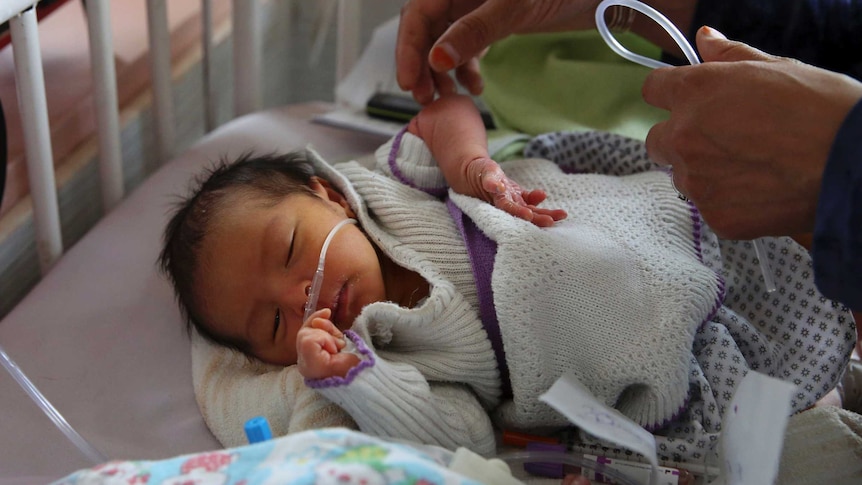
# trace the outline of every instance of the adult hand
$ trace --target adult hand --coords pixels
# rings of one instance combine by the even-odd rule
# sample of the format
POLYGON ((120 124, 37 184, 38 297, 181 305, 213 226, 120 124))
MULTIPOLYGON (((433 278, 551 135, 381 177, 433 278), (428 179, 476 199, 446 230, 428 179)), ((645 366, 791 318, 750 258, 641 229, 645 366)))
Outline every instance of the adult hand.
POLYGON ((704 27, 698 31, 696 41, 704 63, 700 65, 657 69, 649 74, 643 86, 643 96, 647 103, 670 111, 670 119, 654 126, 647 136, 646 147, 651 159, 660 164, 673 166, 674 185, 695 204, 705 219, 720 237, 736 239, 810 232, 813 228, 823 170, 836 133, 849 111, 862 96, 862 84, 848 77, 784 58, 771 56, 741 43, 728 40, 714 29, 704 27))
POLYGON ((592 14, 599 0, 532 0, 409 0, 402 8, 396 50, 397 81, 401 89, 412 92, 415 99, 422 104, 431 103, 435 93, 448 94, 455 92, 455 83, 446 72, 455 69, 456 80, 476 96, 482 92, 482 81, 478 68, 478 58, 491 43, 516 33, 562 31, 579 28, 594 28, 592 14))
POLYGON ((296 343, 298 360, 297 364, 300 374, 309 379, 317 379, 335 376, 344 377, 350 369, 360 362, 356 355, 340 351, 346 346, 343 333, 329 320, 331 313, 331 309, 325 308, 313 313, 297 333, 296 343))

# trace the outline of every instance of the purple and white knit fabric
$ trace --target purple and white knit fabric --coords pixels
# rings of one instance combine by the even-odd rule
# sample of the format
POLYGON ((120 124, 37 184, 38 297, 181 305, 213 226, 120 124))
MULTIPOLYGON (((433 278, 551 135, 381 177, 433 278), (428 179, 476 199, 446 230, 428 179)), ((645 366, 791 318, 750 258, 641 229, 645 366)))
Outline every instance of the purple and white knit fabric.
MULTIPOLYGON (((704 264, 715 272, 724 283, 724 298, 713 317, 696 331, 690 372, 688 405, 676 419, 660 429, 655 430, 660 459, 675 461, 702 461, 719 439, 723 417, 738 384, 747 373, 752 370, 791 382, 798 387, 790 405, 794 413, 810 407, 837 384, 849 359, 856 341, 855 323, 845 307, 822 296, 815 287, 811 259, 807 251, 790 238, 762 238, 767 262, 772 271, 776 286, 773 292, 766 292, 763 275, 751 241, 720 240, 702 221, 696 209, 692 206, 692 216, 698 219, 692 239, 698 246, 704 264)), ((537 136, 525 147, 525 156, 550 159, 570 173, 599 173, 619 175, 662 169, 648 159, 643 142, 604 132, 559 132, 537 136)), ((588 438, 582 448, 623 457, 632 453, 588 438)))

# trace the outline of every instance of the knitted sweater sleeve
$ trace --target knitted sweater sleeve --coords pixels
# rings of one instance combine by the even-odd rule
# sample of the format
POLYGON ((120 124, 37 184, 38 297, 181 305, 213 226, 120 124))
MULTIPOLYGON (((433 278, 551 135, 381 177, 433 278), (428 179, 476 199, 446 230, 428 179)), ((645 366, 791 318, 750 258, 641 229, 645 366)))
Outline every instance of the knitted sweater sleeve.
POLYGON ((827 297, 840 301, 855 311, 862 311, 862 144, 859 140, 862 135, 862 100, 851 111, 839 130, 825 167, 817 209, 812 257, 815 271, 815 281, 820 291, 827 297))
POLYGON ((375 153, 378 170, 405 185, 422 191, 434 196, 442 198, 447 194, 448 185, 442 172, 427 146, 422 139, 404 130, 397 134, 386 143, 380 146, 375 153))
POLYGON ((450 449, 463 446, 487 456, 493 454, 495 449, 494 435, 489 416, 471 391, 465 385, 450 383, 431 383, 412 365, 381 359, 355 332, 349 331, 345 333, 356 346, 363 360, 344 377, 332 377, 324 379, 307 379, 306 383, 350 414, 364 433, 437 445, 450 449))
POLYGON ((862 79, 862 36, 858 35, 862 27, 862 3, 854 0, 750 0, 739 2, 729 2, 725 0, 699 0, 691 25, 690 40, 700 26, 707 25, 722 31, 728 38, 744 42, 771 54, 796 58, 806 63, 862 79))

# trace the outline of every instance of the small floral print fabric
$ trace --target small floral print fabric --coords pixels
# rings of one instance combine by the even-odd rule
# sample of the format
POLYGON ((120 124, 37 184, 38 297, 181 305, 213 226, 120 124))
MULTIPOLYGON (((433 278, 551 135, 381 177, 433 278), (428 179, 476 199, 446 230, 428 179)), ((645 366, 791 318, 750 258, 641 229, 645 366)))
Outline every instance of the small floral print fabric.
MULTIPOLYGON (((839 303, 825 299, 815 287, 811 258, 807 250, 788 237, 759 239, 764 253, 759 255, 753 241, 719 240, 701 218, 695 207, 691 205, 693 215, 698 218, 703 230, 693 234, 693 243, 699 246, 702 261, 725 282, 725 298, 712 320, 697 328, 690 371, 688 404, 682 414, 662 429, 654 430, 660 461, 709 463, 721 431, 722 419, 738 385, 748 372, 754 371, 791 382, 798 387, 790 406, 794 413, 810 407, 838 384, 856 343, 855 323, 848 309, 839 303), (760 261, 761 256, 766 262, 765 267, 774 283, 775 289, 769 292, 760 261)), ((548 133, 534 138, 525 148, 525 156, 553 160, 567 172, 621 175, 651 170, 665 170, 649 160, 643 142, 609 133, 592 131, 548 133)), ((585 452, 628 459, 632 453, 586 437, 586 442, 579 445, 585 452)))
POLYGON ((164 485, 218 485, 313 484, 388 484, 421 485, 447 484, 479 485, 448 469, 443 454, 437 454, 430 448, 417 449, 411 446, 388 442, 354 431, 341 428, 328 428, 303 432, 247 446, 188 455, 157 461, 114 461, 76 472, 58 481, 54 485, 80 485, 84 484, 125 485, 157 484, 164 485))

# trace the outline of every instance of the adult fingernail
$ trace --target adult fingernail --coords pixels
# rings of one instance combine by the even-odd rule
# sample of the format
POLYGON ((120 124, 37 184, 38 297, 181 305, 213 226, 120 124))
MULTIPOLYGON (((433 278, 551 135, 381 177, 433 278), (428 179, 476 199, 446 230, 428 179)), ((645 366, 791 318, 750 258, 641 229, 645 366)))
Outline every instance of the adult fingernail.
POLYGON ((702 26, 701 29, 703 35, 711 38, 718 39, 726 40, 726 36, 724 34, 717 30, 708 26, 702 26))
POLYGON ((432 50, 430 56, 430 62, 432 66, 436 71, 443 72, 448 71, 455 68, 455 67, 460 60, 460 57, 451 45, 452 44, 445 43, 435 46, 432 50))

